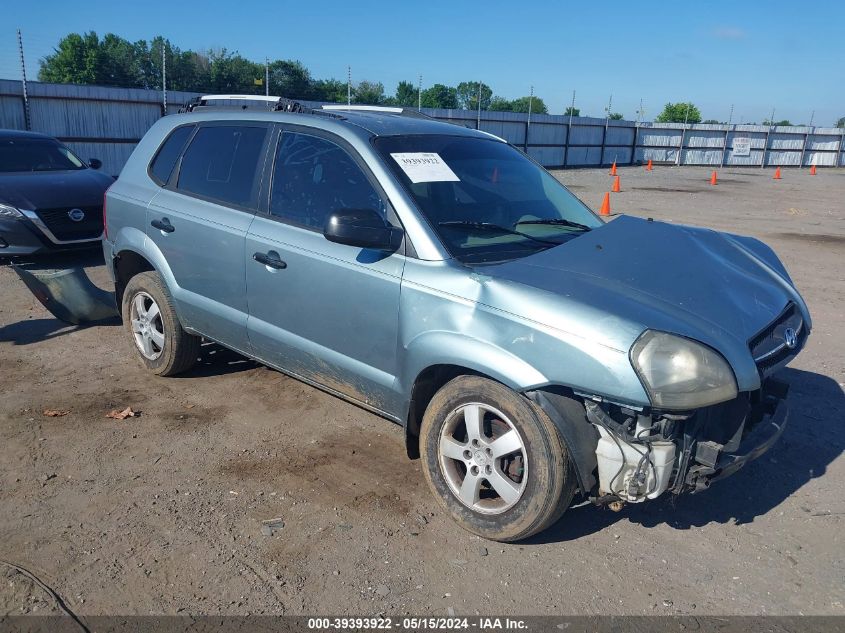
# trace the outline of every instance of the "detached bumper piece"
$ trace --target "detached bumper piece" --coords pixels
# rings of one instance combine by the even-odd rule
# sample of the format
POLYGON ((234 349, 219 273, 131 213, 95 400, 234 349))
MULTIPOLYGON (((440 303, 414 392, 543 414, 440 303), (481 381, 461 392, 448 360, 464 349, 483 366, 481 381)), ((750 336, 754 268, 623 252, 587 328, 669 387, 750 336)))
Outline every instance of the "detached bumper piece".
POLYGON ((74 325, 98 322, 119 317, 114 294, 100 289, 92 283, 82 267, 63 269, 41 269, 31 266, 22 266, 14 264, 11 266, 34 296, 58 319, 74 325))
MULTIPOLYGON (((737 426, 728 425, 721 428, 732 428, 731 438, 710 439, 707 430, 710 422, 705 418, 697 427, 697 437, 690 437, 691 428, 684 438, 685 449, 681 456, 680 472, 686 472, 685 477, 678 477, 673 492, 699 492, 708 488, 713 482, 731 475, 770 449, 782 435, 788 419, 788 409, 786 401, 788 384, 769 378, 761 390, 753 395, 742 407, 746 412, 737 426)), ((738 404, 729 408, 735 415, 738 404)))

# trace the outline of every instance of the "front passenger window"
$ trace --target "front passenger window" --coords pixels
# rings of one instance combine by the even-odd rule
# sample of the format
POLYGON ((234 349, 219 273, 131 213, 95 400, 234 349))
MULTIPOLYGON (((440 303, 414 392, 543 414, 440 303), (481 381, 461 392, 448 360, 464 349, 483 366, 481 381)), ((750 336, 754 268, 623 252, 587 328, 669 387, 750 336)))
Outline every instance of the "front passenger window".
POLYGON ((284 132, 276 153, 269 213, 291 223, 315 229, 322 230, 329 214, 340 209, 372 209, 385 218, 385 207, 380 197, 363 172, 345 150, 330 141, 305 134, 284 132))

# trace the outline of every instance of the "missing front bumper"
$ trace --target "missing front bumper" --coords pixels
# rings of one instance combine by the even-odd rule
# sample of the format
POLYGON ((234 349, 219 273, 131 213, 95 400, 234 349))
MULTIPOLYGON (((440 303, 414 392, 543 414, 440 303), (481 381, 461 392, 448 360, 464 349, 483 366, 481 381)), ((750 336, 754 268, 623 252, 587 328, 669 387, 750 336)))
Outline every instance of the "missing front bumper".
POLYGON ((686 490, 695 493, 709 488, 710 484, 733 474, 768 451, 782 435, 788 420, 788 406, 786 400, 788 386, 784 383, 770 379, 760 403, 749 414, 748 418, 753 420, 755 414, 762 416, 734 450, 728 451, 724 446, 712 441, 698 441, 696 444, 693 463, 687 471, 683 481, 686 490))

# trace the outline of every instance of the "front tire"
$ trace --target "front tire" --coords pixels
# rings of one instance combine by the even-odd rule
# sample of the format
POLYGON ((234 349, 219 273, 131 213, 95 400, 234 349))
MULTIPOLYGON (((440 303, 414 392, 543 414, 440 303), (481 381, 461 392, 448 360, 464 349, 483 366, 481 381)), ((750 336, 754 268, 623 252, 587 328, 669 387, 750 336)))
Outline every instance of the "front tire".
POLYGON ((157 375, 170 376, 184 372, 194 365, 199 355, 201 339, 186 332, 181 325, 166 287, 157 273, 148 271, 140 273, 130 279, 123 294, 122 307, 122 315, 124 324, 142 363, 148 370, 157 375))
POLYGON ((524 539, 546 528, 556 521, 571 502, 578 485, 568 452, 558 432, 545 413, 526 398, 497 382, 477 376, 461 376, 451 381, 438 391, 429 404, 422 421, 420 443, 425 477, 439 502, 462 527, 475 534, 496 541, 509 542, 524 539))

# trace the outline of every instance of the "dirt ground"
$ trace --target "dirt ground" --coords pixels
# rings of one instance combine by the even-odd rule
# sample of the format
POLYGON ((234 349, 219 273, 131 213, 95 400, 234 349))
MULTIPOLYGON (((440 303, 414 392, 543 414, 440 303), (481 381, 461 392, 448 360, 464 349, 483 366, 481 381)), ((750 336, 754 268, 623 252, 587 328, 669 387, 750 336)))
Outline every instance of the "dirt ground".
MULTIPOLYGON (((768 169, 724 169, 715 188, 703 168, 620 168, 622 193, 612 194, 612 211, 761 237, 781 255, 812 311, 815 328, 805 351, 783 375, 791 385, 792 418, 782 440, 769 454, 705 493, 630 507, 618 513, 586 506, 568 511, 557 526, 526 542, 506 546, 484 541, 463 531, 439 510, 424 483, 419 463, 406 459, 401 429, 356 407, 222 349, 206 345, 201 365, 183 378, 155 378, 143 372, 120 325, 74 328, 52 319, 7 266, 0 268, 0 558, 28 569, 54 589, 80 614, 476 614, 845 614, 845 466, 843 433, 845 360, 845 171, 786 171, 779 182, 768 169), (122 421, 106 418, 107 411, 130 406, 142 415, 122 421), (262 521, 280 518, 285 524, 271 535, 262 533, 262 521), (69 412, 60 418, 42 415, 47 408, 69 412)), ((0 614, 56 612, 51 599, 25 576, 0 563, 0 614)), ((594 209, 612 183, 606 170, 573 170, 556 174, 594 209)), ((93 267, 92 276, 105 287, 105 269, 93 267)))

